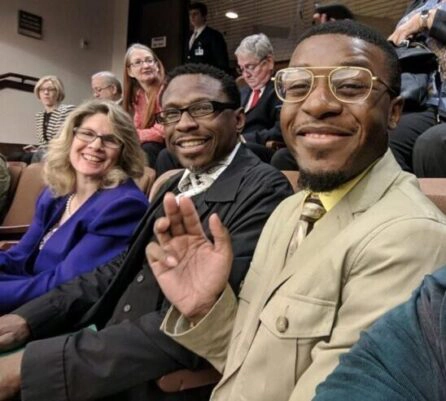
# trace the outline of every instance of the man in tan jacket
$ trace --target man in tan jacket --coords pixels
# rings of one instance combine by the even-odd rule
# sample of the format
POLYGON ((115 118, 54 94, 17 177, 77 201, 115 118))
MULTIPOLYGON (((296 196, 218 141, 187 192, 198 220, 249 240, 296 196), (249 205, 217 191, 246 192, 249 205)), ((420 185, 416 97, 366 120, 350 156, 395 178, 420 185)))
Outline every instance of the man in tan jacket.
POLYGON ((359 334, 390 308, 406 300, 424 276, 446 261, 446 218, 420 191, 415 177, 402 171, 388 149, 388 129, 394 128, 399 119, 402 103, 398 95, 400 87, 398 62, 392 47, 374 30, 351 21, 336 21, 312 27, 300 40, 291 59, 290 67, 277 73, 275 81, 277 94, 283 101, 281 128, 288 147, 300 165, 300 184, 306 189, 282 202, 270 218, 262 233, 249 271, 238 299, 226 283, 232 256, 229 236, 216 214, 209 219, 213 242, 204 236, 198 217, 190 200, 182 199, 178 206, 170 196, 165 198, 166 216, 156 223, 157 243, 148 244, 147 252, 150 264, 163 291, 173 305, 161 328, 178 342, 207 359, 223 376, 213 393, 212 401, 310 401, 314 395, 315 387, 337 366, 339 358, 358 340, 359 334), (318 195, 326 211, 291 255, 289 249, 308 194, 318 195))

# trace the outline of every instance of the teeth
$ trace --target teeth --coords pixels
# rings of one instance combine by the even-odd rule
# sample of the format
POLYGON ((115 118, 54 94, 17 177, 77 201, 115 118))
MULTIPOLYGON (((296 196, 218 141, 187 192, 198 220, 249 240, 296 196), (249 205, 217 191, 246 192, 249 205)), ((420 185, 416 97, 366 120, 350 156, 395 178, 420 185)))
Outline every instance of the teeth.
POLYGON ((312 133, 307 133, 306 136, 308 136, 316 138, 325 138, 330 136, 326 134, 312 133))
POLYGON ((83 156, 86 160, 95 162, 99 162, 103 160, 102 159, 96 156, 92 155, 84 154, 83 156))
POLYGON ((187 141, 183 141, 180 143, 178 143, 178 145, 184 148, 186 148, 198 146, 203 144, 204 142, 205 144, 205 140, 191 140, 187 141))

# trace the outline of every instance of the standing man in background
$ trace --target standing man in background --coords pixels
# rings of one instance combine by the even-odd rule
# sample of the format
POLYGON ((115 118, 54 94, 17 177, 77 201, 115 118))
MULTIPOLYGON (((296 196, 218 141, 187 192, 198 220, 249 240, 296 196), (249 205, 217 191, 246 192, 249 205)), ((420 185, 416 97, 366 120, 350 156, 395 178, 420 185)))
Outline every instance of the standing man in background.
POLYGON ((189 20, 193 30, 186 44, 185 51, 185 60, 189 63, 202 63, 209 64, 228 72, 229 68, 229 62, 226 42, 222 34, 218 31, 206 25, 207 11, 207 7, 204 3, 196 2, 189 6, 189 20))

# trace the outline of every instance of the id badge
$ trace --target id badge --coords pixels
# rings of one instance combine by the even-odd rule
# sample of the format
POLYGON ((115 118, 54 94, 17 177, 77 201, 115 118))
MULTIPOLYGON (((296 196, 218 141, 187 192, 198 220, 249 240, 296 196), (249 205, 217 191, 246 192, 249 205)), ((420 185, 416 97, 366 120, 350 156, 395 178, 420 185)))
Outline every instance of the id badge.
POLYGON ((204 55, 204 51, 202 47, 200 46, 198 46, 195 50, 195 56, 202 56, 204 55))

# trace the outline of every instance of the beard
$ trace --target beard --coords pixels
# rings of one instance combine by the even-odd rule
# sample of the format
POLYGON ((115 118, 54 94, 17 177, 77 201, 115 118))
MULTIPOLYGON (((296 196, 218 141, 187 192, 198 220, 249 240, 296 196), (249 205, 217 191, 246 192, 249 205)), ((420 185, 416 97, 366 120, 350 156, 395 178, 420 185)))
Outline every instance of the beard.
POLYGON ((349 181, 352 177, 348 177, 343 171, 313 173, 306 170, 300 169, 298 184, 298 188, 307 189, 313 192, 329 192, 337 188, 341 185, 349 181))

